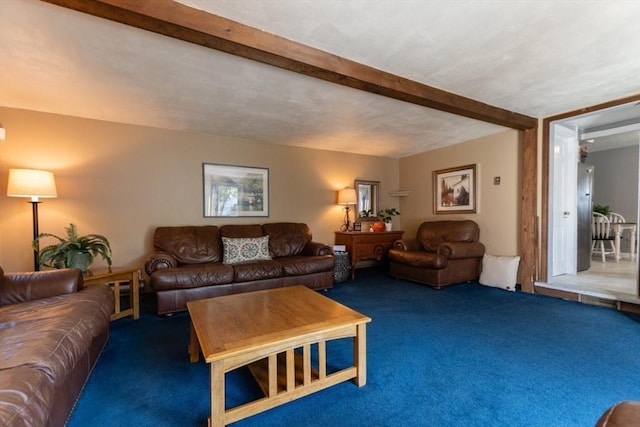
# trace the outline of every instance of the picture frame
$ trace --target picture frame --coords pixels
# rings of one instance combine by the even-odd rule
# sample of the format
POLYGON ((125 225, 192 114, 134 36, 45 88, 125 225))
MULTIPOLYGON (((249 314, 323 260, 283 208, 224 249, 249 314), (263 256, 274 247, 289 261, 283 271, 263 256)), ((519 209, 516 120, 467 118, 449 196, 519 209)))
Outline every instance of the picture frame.
POLYGON ((434 214, 467 213, 476 213, 477 200, 476 183, 476 164, 456 167, 433 171, 433 206, 434 214))
POLYGON ((203 217, 269 217, 269 169, 265 168, 220 164, 203 163, 203 217))

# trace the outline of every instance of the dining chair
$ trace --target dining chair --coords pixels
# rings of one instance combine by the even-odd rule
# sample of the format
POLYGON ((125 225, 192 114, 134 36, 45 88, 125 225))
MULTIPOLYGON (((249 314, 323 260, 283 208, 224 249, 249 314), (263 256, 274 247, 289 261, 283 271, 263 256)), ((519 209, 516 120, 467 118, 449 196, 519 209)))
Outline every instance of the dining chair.
POLYGON ((613 212, 612 212, 608 214, 607 217, 612 224, 615 223, 624 223, 626 222, 625 218, 621 215, 617 213, 613 212))
POLYGON ((606 263, 606 255, 611 254, 616 255, 616 248, 614 242, 615 237, 614 236, 611 229, 611 222, 606 216, 596 212, 592 212, 592 253, 601 253, 603 263, 606 263), (607 250, 605 246, 605 242, 609 242, 610 250, 607 250))

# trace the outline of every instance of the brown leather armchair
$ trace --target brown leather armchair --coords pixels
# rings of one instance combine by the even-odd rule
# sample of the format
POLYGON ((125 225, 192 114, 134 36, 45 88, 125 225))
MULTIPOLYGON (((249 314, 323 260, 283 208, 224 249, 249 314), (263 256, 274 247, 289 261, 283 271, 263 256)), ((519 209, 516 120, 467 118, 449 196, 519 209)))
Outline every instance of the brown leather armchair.
POLYGON ((484 245, 479 242, 479 227, 474 221, 468 220, 429 221, 422 223, 417 232, 416 239, 411 241, 397 240, 388 255, 390 276, 423 283, 438 289, 448 285, 477 280, 480 275, 482 260, 485 250, 484 245))

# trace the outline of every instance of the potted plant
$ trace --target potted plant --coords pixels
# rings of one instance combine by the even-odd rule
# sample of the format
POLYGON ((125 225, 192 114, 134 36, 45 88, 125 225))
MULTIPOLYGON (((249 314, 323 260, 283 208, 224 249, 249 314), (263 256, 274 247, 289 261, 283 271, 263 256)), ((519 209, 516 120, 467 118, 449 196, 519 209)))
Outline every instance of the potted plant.
POLYGON ((610 206, 609 205, 605 205, 595 204, 593 207, 593 212, 596 212, 601 214, 605 216, 609 215, 611 212, 610 206))
POLYGON ((38 250, 39 246, 39 242, 41 238, 51 237, 58 240, 58 243, 47 246, 39 251, 39 263, 41 267, 44 266, 54 268, 80 268, 85 274, 96 256, 100 255, 107 263, 110 271, 112 265, 110 244, 107 238, 101 235, 95 234, 91 234, 83 236, 78 236, 77 229, 74 224, 70 224, 70 227, 65 227, 66 233, 66 239, 50 233, 40 233, 36 239, 32 243, 34 250, 38 250))
POLYGON ((394 208, 387 208, 382 210, 378 211, 377 216, 381 221, 385 223, 385 227, 386 231, 391 231, 391 226, 392 226, 391 222, 393 216, 400 215, 400 212, 394 208))

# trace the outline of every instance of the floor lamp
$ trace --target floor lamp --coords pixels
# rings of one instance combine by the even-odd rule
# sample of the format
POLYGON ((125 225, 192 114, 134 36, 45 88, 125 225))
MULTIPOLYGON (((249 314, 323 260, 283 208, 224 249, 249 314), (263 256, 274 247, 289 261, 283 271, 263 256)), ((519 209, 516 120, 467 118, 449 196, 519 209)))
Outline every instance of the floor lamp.
POLYGON ((349 216, 350 209, 350 205, 355 205, 357 202, 356 193, 355 189, 346 188, 338 191, 338 204, 345 205, 345 218, 344 223, 341 229, 343 231, 351 231, 350 214, 349 216))
MULTIPOLYGON (((39 236, 38 225, 38 210, 39 198, 56 198, 57 194, 53 172, 29 169, 10 169, 8 181, 7 196, 14 197, 27 197, 31 199, 33 220, 33 237, 34 241, 39 236)), ((39 248, 36 243, 33 254, 34 260, 34 271, 39 271, 39 248)))

